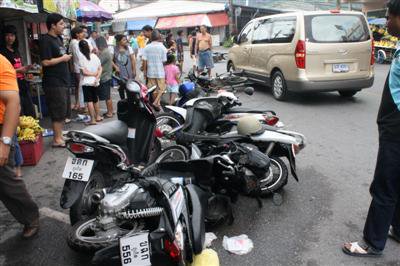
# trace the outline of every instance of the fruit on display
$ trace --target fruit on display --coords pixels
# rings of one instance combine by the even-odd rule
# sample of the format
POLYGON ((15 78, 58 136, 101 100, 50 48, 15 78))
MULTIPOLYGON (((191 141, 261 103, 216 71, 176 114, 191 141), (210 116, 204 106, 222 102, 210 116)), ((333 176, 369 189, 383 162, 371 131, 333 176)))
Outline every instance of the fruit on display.
POLYGON ((375 39, 375 46, 377 46, 389 48, 396 48, 397 43, 399 40, 397 37, 391 36, 388 32, 386 28, 380 27, 373 25, 371 25, 371 28, 372 32, 377 33, 378 33, 378 37, 380 35, 379 39, 375 39))
POLYGON ((17 129, 18 141, 24 141, 35 142, 38 135, 39 135, 43 132, 43 128, 40 126, 39 121, 30 116, 21 116, 19 125, 17 129))

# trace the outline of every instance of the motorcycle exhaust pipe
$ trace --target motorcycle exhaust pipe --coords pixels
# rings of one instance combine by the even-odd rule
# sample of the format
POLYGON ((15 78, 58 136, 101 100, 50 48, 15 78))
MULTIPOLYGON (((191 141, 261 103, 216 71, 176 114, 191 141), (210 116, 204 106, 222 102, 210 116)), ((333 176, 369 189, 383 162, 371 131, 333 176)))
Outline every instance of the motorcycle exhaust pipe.
POLYGON ((91 197, 91 201, 95 204, 99 204, 101 201, 105 196, 105 191, 106 193, 105 189, 101 189, 103 190, 98 190, 93 193, 91 197))

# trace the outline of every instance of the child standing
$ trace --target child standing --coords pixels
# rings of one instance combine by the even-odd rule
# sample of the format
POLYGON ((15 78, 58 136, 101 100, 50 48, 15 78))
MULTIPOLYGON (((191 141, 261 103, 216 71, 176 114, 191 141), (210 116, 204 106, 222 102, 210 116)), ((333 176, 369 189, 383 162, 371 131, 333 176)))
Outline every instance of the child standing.
POLYGON ((176 64, 176 60, 174 54, 168 54, 167 57, 167 61, 165 66, 164 67, 166 79, 166 83, 167 91, 169 94, 169 105, 173 105, 178 94, 179 90, 179 86, 180 80, 179 81, 180 72, 179 68, 176 64))

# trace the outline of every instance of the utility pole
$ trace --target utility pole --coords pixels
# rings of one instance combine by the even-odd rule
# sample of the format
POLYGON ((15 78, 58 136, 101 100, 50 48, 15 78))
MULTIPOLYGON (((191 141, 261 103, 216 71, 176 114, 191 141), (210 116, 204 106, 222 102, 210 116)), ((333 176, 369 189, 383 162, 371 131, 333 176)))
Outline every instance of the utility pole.
POLYGON ((341 0, 336 0, 336 9, 339 10, 341 9, 341 0))
POLYGON ((233 0, 229 0, 229 34, 237 34, 235 24, 234 18, 235 14, 235 12, 233 4, 233 0))

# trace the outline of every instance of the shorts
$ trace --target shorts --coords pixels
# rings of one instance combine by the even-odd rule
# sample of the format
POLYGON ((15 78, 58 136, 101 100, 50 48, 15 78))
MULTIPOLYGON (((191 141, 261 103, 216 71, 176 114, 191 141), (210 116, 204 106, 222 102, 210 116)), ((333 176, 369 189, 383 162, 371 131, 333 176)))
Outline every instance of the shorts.
POLYGON ((179 92, 179 85, 167 85, 166 88, 168 93, 174 93, 178 94, 179 92))
POLYGON ((98 87, 90 86, 82 86, 83 90, 84 98, 84 102, 86 103, 90 102, 97 103, 98 101, 98 92, 97 94, 98 87))
POLYGON ((214 67, 212 54, 211 50, 207 50, 205 51, 199 51, 198 56, 198 66, 199 70, 204 70, 205 67, 207 67, 207 69, 211 69, 214 67))
POLYGON ((57 87, 43 86, 43 89, 45 93, 45 98, 48 109, 48 112, 50 117, 53 122, 62 122, 67 118, 68 108, 71 108, 68 105, 69 90, 69 88, 67 87, 57 87))
POLYGON ((165 79, 163 78, 148 78, 147 85, 148 89, 149 89, 154 86, 157 86, 157 93, 164 93, 166 89, 165 79))
POLYGON ((112 82, 111 78, 110 80, 103 82, 102 81, 97 89, 98 99, 101 101, 105 101, 110 99, 110 93, 112 82))

